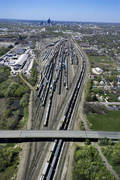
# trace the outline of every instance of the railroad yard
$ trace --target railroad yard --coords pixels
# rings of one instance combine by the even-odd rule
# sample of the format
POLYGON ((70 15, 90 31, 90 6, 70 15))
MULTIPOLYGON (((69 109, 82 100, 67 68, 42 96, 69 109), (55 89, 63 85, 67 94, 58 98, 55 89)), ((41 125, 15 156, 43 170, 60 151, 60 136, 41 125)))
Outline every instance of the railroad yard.
MULTIPOLYGON (((40 73, 40 82, 37 86, 36 91, 34 95, 33 106, 32 126, 31 129, 42 130, 68 130, 73 129, 74 124, 73 117, 75 118, 77 113, 78 107, 79 102, 77 102, 79 98, 80 94, 80 90, 85 73, 86 65, 86 60, 82 52, 77 46, 72 39, 60 39, 49 45, 45 46, 46 49, 42 52, 44 52, 39 60, 40 68, 41 66, 40 73)), ((27 156, 25 161, 26 167, 22 175, 21 179, 36 179, 37 176, 40 180, 49 179, 60 179, 60 175, 56 177, 57 169, 60 163, 60 159, 61 153, 65 155, 67 152, 69 147, 69 143, 64 143, 63 140, 56 140, 50 144, 50 142, 46 143, 45 142, 37 143, 39 142, 33 143, 29 143, 28 146, 29 146, 27 156)), ((40 47, 38 43, 38 50, 40 47)))
POLYGON ((119 47, 118 37, 119 29, 117 25, 115 26, 83 24, 66 23, 62 24, 58 22, 49 23, 50 21, 44 23, 34 22, 14 23, 12 30, 15 34, 18 25, 20 28, 15 35, 11 35, 11 23, 6 25, 10 31, 6 33, 10 36, 2 35, 1 38, 2 46, 0 50, 0 100, 1 104, 0 119, 0 127, 1 125, 0 138, 1 145, 0 152, 0 162, 1 166, 0 175, 0 180, 7 180, 11 179, 20 180, 56 180, 101 179, 105 178, 110 180, 119 179, 119 164, 120 160, 118 160, 120 143, 116 141, 120 138, 119 127, 119 104, 119 91, 120 93, 119 84, 119 60, 120 52, 117 47, 113 48, 116 43, 119 47))
POLYGON ((14 1, 3 1, 0 3, 1 7, 0 26, 0 180, 104 180, 120 180, 120 23, 118 18, 120 3, 112 0, 109 3, 95 0, 93 2, 83 1, 42 1, 14 1))

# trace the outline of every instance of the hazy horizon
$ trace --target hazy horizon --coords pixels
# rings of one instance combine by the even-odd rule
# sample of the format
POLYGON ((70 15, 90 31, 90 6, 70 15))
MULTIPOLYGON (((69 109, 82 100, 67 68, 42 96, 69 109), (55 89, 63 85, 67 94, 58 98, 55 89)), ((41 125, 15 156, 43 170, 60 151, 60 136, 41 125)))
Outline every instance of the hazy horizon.
POLYGON ((107 24, 120 24, 120 22, 109 22, 95 21, 79 21, 65 20, 58 20, 52 19, 49 17, 46 19, 27 19, 13 18, 0 18, 0 21, 32 21, 43 22, 41 21, 46 22, 48 22, 46 21, 50 18, 51 21, 54 22, 66 22, 70 23, 68 22, 77 23, 92 23, 95 24, 93 23, 98 24, 96 23, 101 24, 103 23, 104 25, 104 23, 107 24))

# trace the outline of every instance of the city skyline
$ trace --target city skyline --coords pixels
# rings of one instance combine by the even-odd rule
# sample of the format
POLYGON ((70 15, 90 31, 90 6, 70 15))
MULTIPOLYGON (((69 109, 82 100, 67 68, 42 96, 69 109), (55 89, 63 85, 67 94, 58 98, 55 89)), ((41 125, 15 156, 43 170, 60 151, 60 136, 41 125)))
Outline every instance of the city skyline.
POLYGON ((82 22, 80 21, 87 22, 110 22, 119 23, 120 21, 119 19, 120 15, 119 8, 120 10, 120 1, 118 0, 100 0, 102 1, 95 0, 89 1, 91 0, 80 0, 82 1, 76 0, 69 0, 63 1, 64 0, 59 1, 55 0, 48 1, 50 0, 22 0, 18 2, 17 0, 13 0, 11 1, 7 0, 5 1, 1 0, 0 7, 0 19, 15 19, 36 20, 45 20, 49 18, 49 16, 52 20, 61 21, 77 21, 82 22))

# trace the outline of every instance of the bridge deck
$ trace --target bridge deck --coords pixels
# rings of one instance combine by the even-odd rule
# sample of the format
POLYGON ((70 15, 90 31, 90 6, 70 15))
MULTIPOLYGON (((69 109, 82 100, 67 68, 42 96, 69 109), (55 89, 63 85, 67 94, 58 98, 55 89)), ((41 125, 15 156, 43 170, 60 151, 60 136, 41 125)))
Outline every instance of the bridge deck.
POLYGON ((88 139, 95 141, 96 141, 99 139, 105 138, 105 137, 109 139, 116 140, 120 139, 120 132, 115 132, 97 131, 62 131, 55 131, 49 130, 49 131, 31 130, 22 130, 24 131, 18 130, 1 130, 0 133, 0 142, 27 142, 44 141, 52 141, 55 139, 62 139, 65 141, 79 141, 83 140, 88 139))

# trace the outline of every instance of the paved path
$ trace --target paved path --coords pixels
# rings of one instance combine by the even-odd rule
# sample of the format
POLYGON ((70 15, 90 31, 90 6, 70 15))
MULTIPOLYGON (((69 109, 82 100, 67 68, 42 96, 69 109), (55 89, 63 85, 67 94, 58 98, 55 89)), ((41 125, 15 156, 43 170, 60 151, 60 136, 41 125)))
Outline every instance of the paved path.
MULTIPOLYGON (((28 154, 30 146, 30 143, 24 143, 19 146, 23 149, 22 150, 20 153, 20 162, 18 167, 18 171, 16 175, 16 180, 21 180, 23 179, 23 175, 24 173, 22 172, 25 172, 25 168, 23 167, 26 167, 27 162, 29 161, 28 154)), ((30 95, 29 102, 29 115, 26 127, 26 129, 29 129, 27 130, 31 129, 31 127, 32 121, 31 123, 32 117, 32 104, 33 96, 33 92, 32 90, 30 95)))
POLYGON ((34 87, 26 80, 24 79, 21 73, 19 73, 19 76, 28 87, 33 91, 35 91, 34 87))

